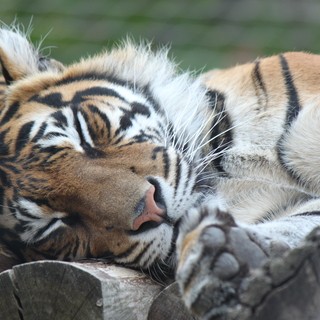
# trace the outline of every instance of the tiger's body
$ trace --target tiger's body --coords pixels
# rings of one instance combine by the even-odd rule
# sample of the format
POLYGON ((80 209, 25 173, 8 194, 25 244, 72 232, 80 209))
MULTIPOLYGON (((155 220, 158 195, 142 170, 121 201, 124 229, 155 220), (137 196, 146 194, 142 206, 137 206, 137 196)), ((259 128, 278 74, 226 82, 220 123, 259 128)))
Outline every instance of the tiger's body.
POLYGON ((256 267, 289 249, 298 246, 309 232, 320 223, 319 175, 317 169, 319 144, 320 100, 316 85, 320 77, 317 67, 320 57, 301 53, 290 53, 225 70, 215 70, 195 79, 188 74, 179 74, 164 52, 152 53, 147 47, 136 47, 129 43, 117 49, 66 67, 53 60, 43 58, 19 31, 3 28, 0 32, 0 58, 6 83, 1 98, 0 129, 0 205, 0 271, 19 263, 42 259, 77 260, 87 258, 99 258, 156 273, 165 269, 174 270, 177 264, 177 277, 185 303, 194 313, 206 318, 232 313, 237 307, 237 285, 256 267))

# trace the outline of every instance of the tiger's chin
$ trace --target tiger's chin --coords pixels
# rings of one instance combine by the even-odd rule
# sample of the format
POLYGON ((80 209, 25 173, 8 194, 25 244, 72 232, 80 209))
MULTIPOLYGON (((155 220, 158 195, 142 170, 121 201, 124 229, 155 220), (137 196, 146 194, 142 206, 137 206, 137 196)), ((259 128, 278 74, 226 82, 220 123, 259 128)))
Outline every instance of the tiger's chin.
POLYGON ((166 284, 170 283, 174 280, 176 269, 177 261, 176 246, 176 242, 178 235, 180 222, 181 220, 180 218, 172 227, 172 236, 169 249, 165 258, 163 259, 156 259, 151 265, 148 269, 148 274, 155 280, 161 283, 165 283, 166 284))

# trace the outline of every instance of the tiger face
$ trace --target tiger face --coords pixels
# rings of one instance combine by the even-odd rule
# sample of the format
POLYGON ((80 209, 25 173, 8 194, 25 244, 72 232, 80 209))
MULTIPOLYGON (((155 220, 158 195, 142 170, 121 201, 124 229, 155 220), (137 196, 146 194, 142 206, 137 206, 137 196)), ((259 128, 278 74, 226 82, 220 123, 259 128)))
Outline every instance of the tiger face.
POLYGON ((138 48, 128 43, 123 47, 66 67, 55 61, 41 57, 39 53, 20 32, 2 29, 0 33, 0 57, 4 76, 7 84, 1 100, 0 129, 1 153, 0 157, 1 192, 0 237, 2 245, 13 253, 13 260, 28 261, 43 259, 75 260, 85 258, 102 258, 135 267, 147 268, 170 261, 173 255, 176 223, 186 210, 197 201, 201 193, 197 191, 197 167, 191 159, 182 153, 182 140, 192 144, 192 139, 188 137, 188 116, 199 111, 195 107, 205 100, 205 94, 200 84, 194 83, 185 75, 177 76, 173 66, 166 59, 164 53, 153 54, 147 49, 138 48), (185 130, 176 139, 174 117, 185 125, 185 130), (176 110, 185 110, 178 115, 176 110), (196 102, 191 96, 198 97, 196 102))

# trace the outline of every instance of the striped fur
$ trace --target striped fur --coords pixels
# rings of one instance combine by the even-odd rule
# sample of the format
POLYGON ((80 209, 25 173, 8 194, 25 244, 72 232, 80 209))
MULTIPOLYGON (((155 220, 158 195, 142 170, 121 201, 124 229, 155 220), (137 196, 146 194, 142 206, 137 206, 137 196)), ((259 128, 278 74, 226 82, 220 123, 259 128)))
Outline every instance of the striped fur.
POLYGON ((234 232, 239 232, 250 247, 254 241, 263 252, 261 262, 286 249, 300 244, 302 240, 320 221, 318 157, 319 131, 319 97, 317 92, 319 56, 302 53, 287 53, 225 70, 215 70, 196 78, 187 73, 179 73, 164 51, 153 53, 148 46, 136 46, 129 42, 113 50, 68 66, 41 56, 20 31, 3 28, 0 32, 0 58, 3 69, 0 122, 0 269, 5 269, 17 263, 42 259, 77 260, 87 258, 97 258, 141 268, 152 273, 174 268, 176 262, 175 246, 177 237, 178 279, 186 304, 197 314, 204 315, 205 311, 197 306, 200 296, 213 293, 206 289, 218 275, 211 273, 217 260, 221 265, 240 260, 245 271, 260 264, 253 259, 248 266, 239 258, 237 245, 229 241, 234 232), (165 208, 166 216, 159 222, 144 223, 136 228, 135 222, 143 210, 149 188, 154 188, 154 201, 165 208), (228 250, 227 258, 210 261, 218 244, 220 253, 228 250), (211 245, 207 240, 212 238, 217 241, 211 245))
POLYGON ((179 259, 177 277, 185 303, 193 313, 202 319, 254 319, 255 301, 250 308, 242 300, 240 294, 245 295, 247 281, 254 273, 256 268, 261 267, 267 260, 282 255, 286 251, 301 245, 307 234, 320 224, 320 178, 318 169, 320 144, 320 97, 318 91, 320 56, 303 53, 286 53, 228 69, 211 71, 201 77, 209 90, 215 109, 223 110, 224 116, 212 135, 218 137, 214 143, 219 148, 220 156, 214 160, 214 165, 203 175, 203 179, 211 177, 211 187, 213 192, 207 195, 202 206, 189 210, 181 226, 178 241, 178 255, 179 259))
MULTIPOLYGON (((117 49, 66 67, 53 60, 41 61, 41 68, 36 60, 42 59, 40 53, 28 43, 22 33, 4 28, 0 32, 0 56, 7 88, 3 81, 4 90, 2 96, 0 120, 1 158, 0 164, 1 192, 0 236, 4 246, 13 253, 13 263, 43 259, 77 260, 87 258, 99 258, 145 269, 155 270, 159 264, 162 270, 174 255, 173 244, 176 232, 174 228, 175 223, 199 197, 201 193, 195 190, 197 173, 193 169, 191 155, 182 155, 183 141, 192 141, 194 133, 188 127, 190 111, 194 114, 192 121, 202 125, 194 108, 204 108, 206 99, 205 91, 199 80, 195 81, 187 74, 177 75, 174 65, 167 60, 165 52, 153 53, 146 47, 137 47, 128 43, 117 49), (165 209, 166 215, 158 224, 153 221, 136 230, 134 222, 144 209, 146 193, 153 185, 155 189, 154 200, 165 209), (175 132, 180 125, 186 126, 178 136, 175 132)), ((0 258, 0 270, 8 266, 0 258)))

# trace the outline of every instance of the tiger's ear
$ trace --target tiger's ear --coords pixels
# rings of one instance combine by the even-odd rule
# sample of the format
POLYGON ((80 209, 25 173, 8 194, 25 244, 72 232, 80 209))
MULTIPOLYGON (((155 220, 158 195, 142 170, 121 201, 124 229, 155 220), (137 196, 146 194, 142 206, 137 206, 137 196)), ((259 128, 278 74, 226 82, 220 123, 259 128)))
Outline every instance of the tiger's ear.
POLYGON ((44 58, 28 39, 27 35, 23 34, 18 28, 1 27, 0 30, 0 61, 2 68, 2 72, 6 82, 8 85, 12 82, 34 74, 48 70, 55 72, 59 72, 63 70, 63 65, 59 62, 52 59, 44 58))

